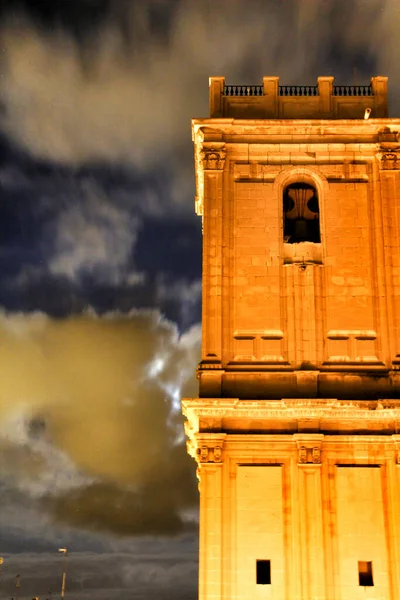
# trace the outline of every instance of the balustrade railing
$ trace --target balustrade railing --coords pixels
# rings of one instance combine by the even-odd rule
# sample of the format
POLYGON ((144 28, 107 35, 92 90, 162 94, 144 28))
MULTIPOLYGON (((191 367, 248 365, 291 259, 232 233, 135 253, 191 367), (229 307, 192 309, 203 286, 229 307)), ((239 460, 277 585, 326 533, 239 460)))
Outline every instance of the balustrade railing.
POLYGON ((318 96, 318 86, 279 86, 278 95, 281 96, 318 96))
MULTIPOLYGON (((263 96, 263 85, 224 85, 224 96, 236 97, 251 96, 263 96)), ((371 85, 346 86, 334 85, 333 88, 333 96, 373 96, 371 85)), ((318 90, 318 86, 278 86, 278 96, 301 96, 306 97, 319 95, 318 90)))
POLYGON ((341 86, 333 85, 333 96, 373 96, 371 85, 363 86, 341 86))
POLYGON ((263 85, 225 85, 224 88, 224 96, 263 96, 263 85))

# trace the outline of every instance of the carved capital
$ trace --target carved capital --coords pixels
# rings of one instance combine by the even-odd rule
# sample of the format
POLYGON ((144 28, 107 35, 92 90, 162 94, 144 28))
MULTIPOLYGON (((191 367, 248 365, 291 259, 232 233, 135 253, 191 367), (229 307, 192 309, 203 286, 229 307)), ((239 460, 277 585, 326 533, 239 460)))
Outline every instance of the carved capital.
POLYGON ((200 152, 201 159, 203 164, 203 170, 223 170, 226 156, 225 143, 204 143, 200 152))
POLYGON ((197 453, 196 460, 200 463, 218 463, 222 462, 222 445, 207 445, 203 444, 197 448, 197 453))
POLYGON ((320 435, 316 435, 315 439, 311 438, 307 439, 300 437, 297 438, 298 460, 298 464, 301 465, 311 464, 320 465, 322 460, 322 440, 320 435))
POLYGON ((298 463, 302 464, 306 464, 307 462, 307 448, 304 446, 300 446, 298 449, 298 463))
POLYGON ((320 446, 316 446, 312 448, 312 462, 315 464, 320 464, 321 462, 321 448, 320 446))
POLYGON ((377 157, 380 163, 380 170, 400 170, 400 147, 397 145, 393 147, 380 147, 377 157))
POLYGON ((196 410, 192 410, 189 405, 191 400, 187 399, 182 401, 184 414, 187 418, 185 425, 185 432, 189 439, 187 441, 187 453, 195 459, 200 469, 204 465, 210 463, 222 463, 223 459, 223 446, 227 433, 220 433, 221 425, 221 417, 216 418, 212 417, 200 418, 196 410), (200 431, 200 424, 210 431, 200 431))

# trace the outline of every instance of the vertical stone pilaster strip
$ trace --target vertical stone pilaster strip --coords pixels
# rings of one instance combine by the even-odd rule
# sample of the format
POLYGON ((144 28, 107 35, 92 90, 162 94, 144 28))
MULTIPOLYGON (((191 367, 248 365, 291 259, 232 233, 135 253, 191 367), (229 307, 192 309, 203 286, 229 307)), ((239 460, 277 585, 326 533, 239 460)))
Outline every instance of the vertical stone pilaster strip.
POLYGON ((324 360, 324 334, 326 330, 325 320, 326 312, 325 291, 324 286, 325 278, 323 272, 323 267, 314 266, 315 306, 315 349, 316 363, 321 364, 324 360))
POLYGON ((301 277, 302 274, 298 265, 292 265, 293 273, 293 283, 294 305, 294 322, 296 342, 296 368, 302 363, 304 354, 303 329, 303 304, 302 300, 301 277))
POLYGON ((381 469, 384 516, 388 553, 389 573, 389 583, 391 591, 391 599, 396 600, 400 600, 400 517, 398 508, 400 504, 399 489, 399 482, 400 470, 394 461, 388 460, 383 468, 382 466, 381 469))
POLYGON ((398 198, 400 191, 399 179, 400 179, 399 171, 395 170, 381 170, 380 174, 382 194, 382 204, 383 240, 384 246, 388 249, 386 254, 387 268, 384 268, 386 294, 386 301, 388 316, 388 321, 394 325, 388 328, 388 336, 390 348, 389 352, 390 360, 393 360, 398 355, 400 360, 400 327, 399 318, 397 314, 400 308, 400 281, 398 276, 395 272, 400 264, 400 245, 399 241, 400 233, 400 202, 398 198))
POLYGON ((335 499, 335 461, 331 459, 323 462, 321 470, 322 488, 322 497, 323 501, 322 505, 323 525, 325 556, 326 600, 336 600, 337 596, 335 584, 339 590, 339 575, 337 545, 337 531, 335 499))
POLYGON ((299 502, 300 476, 300 469, 298 465, 298 448, 295 448, 292 456, 291 467, 292 497, 293 514, 292 525, 292 543, 291 548, 293 559, 292 558, 293 572, 295 576, 292 580, 292 584, 290 589, 292 594, 291 597, 303 600, 301 575, 302 563, 301 549, 302 537, 301 523, 302 515, 302 507, 299 502))
POLYGON ((297 307, 295 302, 294 285, 294 270, 292 265, 283 267, 285 285, 284 286, 286 297, 286 321, 287 353, 287 358, 289 362, 295 365, 298 363, 298 345, 296 325, 296 320, 295 322, 297 307))
POLYGON ((223 547, 225 562, 222 566, 222 574, 223 590, 222 599, 227 600, 237 597, 237 579, 234 575, 237 571, 237 521, 236 517, 237 505, 237 464, 235 460, 231 460, 226 455, 225 460, 225 468, 223 471, 223 488, 225 491, 225 499, 226 503, 223 507, 224 512, 223 517, 223 547))
POLYGON ((322 475, 321 477, 323 459, 322 448, 323 434, 294 434, 293 438, 297 448, 297 489, 298 505, 296 514, 297 528, 299 535, 300 570, 302 586, 301 595, 302 600, 313 598, 326 598, 325 560, 322 495, 322 475))
POLYGON ((315 270, 319 268, 314 265, 300 265, 296 264, 285 267, 288 273, 288 280, 293 284, 287 286, 288 309, 288 332, 291 331, 292 342, 290 349, 294 354, 294 361, 297 368, 305 361, 315 364, 317 356, 315 297, 315 279, 316 277, 315 270), (291 300, 291 294, 294 294, 291 300))
POLYGON ((222 313, 221 309, 222 289, 222 171, 205 171, 204 208, 205 219, 204 226, 203 281, 203 308, 202 312, 204 336, 203 341, 203 361, 212 358, 216 360, 221 360, 222 342, 222 313))
POLYGON ((370 257, 370 269, 371 287, 373 291, 373 305, 374 327, 377 334, 377 355, 380 360, 387 362, 389 358, 389 349, 383 346, 382 342, 389 339, 389 335, 386 290, 385 271, 386 270, 382 214, 382 206, 381 183, 378 165, 374 164, 372 174, 372 190, 368 190, 369 229, 371 254, 370 257))
POLYGON ((300 494, 299 499, 301 508, 300 513, 300 521, 302 556, 303 598, 321 598, 325 597, 325 572, 324 555, 323 532, 321 482, 321 467, 317 465, 307 465, 299 466, 299 487, 300 494))
POLYGON ((222 348, 221 350, 222 360, 227 362, 233 359, 233 332, 234 328, 233 323, 233 304, 232 300, 234 296, 233 283, 234 259, 234 162, 227 160, 227 167, 220 180, 221 187, 223 220, 222 229, 222 279, 221 277, 222 295, 222 348))
POLYGON ((303 319, 304 327, 303 331, 304 349, 304 359, 316 366, 317 356, 316 316, 316 295, 317 283, 316 285, 317 274, 319 267, 312 265, 307 265, 306 269, 302 271, 303 276, 304 294, 302 295, 304 303, 303 319))
POLYGON ((222 463, 203 463, 200 469, 200 532, 199 565, 199 600, 206 600, 222 597, 222 463))

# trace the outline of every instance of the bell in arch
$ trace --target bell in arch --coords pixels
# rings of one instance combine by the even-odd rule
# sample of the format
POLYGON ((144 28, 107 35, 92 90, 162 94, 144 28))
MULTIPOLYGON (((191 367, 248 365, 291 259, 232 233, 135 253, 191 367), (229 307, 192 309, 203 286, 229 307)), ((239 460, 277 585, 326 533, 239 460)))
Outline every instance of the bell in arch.
POLYGON ((296 183, 290 185, 285 189, 283 201, 284 215, 284 240, 289 243, 311 242, 320 243, 319 213, 318 196, 314 187, 305 183, 296 183))

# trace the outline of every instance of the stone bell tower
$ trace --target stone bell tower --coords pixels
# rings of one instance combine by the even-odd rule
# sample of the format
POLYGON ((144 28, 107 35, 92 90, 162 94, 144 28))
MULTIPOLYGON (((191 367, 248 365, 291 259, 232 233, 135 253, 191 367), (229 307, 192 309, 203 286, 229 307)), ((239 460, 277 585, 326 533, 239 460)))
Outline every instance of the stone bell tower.
POLYGON ((210 118, 192 120, 196 173, 196 210, 203 220, 203 334, 202 359, 198 368, 199 398, 183 400, 189 453, 197 460, 200 492, 200 600, 311 600, 400 599, 400 120, 387 117, 387 77, 373 77, 369 86, 336 86, 332 77, 319 77, 317 86, 280 86, 278 77, 264 77, 262 86, 228 86, 222 77, 210 78, 210 118))

